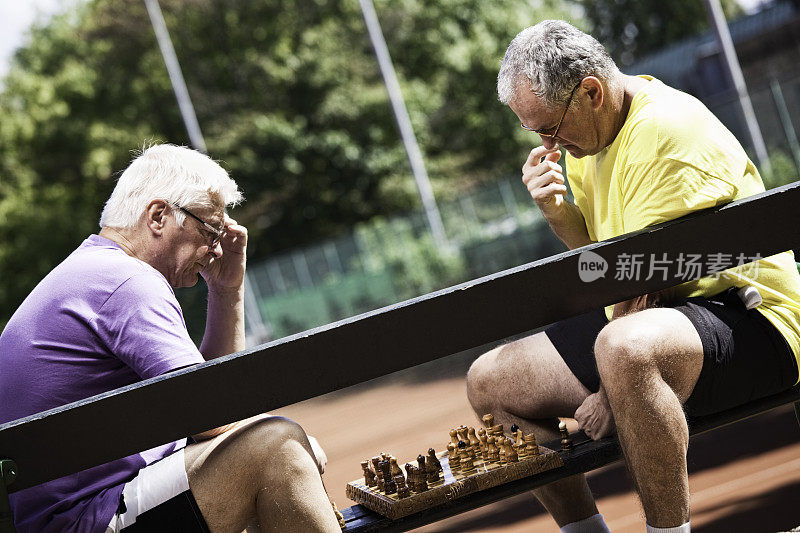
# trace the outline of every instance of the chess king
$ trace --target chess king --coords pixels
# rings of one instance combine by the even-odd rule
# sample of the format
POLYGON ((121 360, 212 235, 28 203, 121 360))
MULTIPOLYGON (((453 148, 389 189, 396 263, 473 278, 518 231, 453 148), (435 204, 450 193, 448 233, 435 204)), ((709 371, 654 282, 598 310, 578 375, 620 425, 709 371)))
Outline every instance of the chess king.
MULTIPOLYGON (((589 437, 596 439, 616 432, 645 511, 647 531, 684 533, 690 530, 689 492, 686 461, 689 434, 685 416, 714 413, 788 388, 798 382, 798 355, 800 351, 800 279, 791 251, 758 260, 757 267, 739 267, 554 324, 542 332, 489 351, 474 362, 467 375, 468 397, 477 414, 492 412, 500 424, 518 424, 526 433, 533 432, 540 441, 558 437, 557 417, 574 417, 589 437), (746 306, 739 293, 759 291, 761 299, 746 306)), ((597 40, 564 22, 550 20, 521 31, 508 47, 498 75, 498 97, 517 115, 523 128, 539 135, 542 144, 531 151, 522 168, 522 180, 554 233, 572 249, 764 191, 760 175, 735 137, 698 100, 646 75, 623 75, 597 40), (569 202, 560 149, 566 149, 566 168, 574 200, 569 202)), ((534 492, 564 532, 608 531, 582 474, 540 488, 534 492)))

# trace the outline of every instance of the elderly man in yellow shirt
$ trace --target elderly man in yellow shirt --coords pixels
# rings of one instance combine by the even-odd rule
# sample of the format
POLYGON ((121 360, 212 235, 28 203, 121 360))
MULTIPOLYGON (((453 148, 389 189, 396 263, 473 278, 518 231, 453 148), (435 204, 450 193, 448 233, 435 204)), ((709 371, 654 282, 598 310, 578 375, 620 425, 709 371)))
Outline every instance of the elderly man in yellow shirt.
MULTIPOLYGON (((793 254, 789 251, 711 276, 554 324, 543 332, 491 350, 474 362, 466 378, 469 398, 476 413, 492 412, 499 423, 516 424, 544 439, 557 437, 557 417, 574 417, 589 436, 596 439, 616 431, 646 514, 647 532, 690 532, 686 455, 689 434, 685 415, 711 414, 790 387, 798 382, 798 355, 800 351, 800 281, 793 254), (741 296, 744 291, 757 297, 746 305, 741 296)), ((540 134, 543 145, 533 149, 524 165, 522 179, 556 235, 572 249, 764 191, 762 180, 737 139, 697 100, 649 76, 631 76, 621 73, 600 43, 563 21, 544 21, 519 33, 507 49, 498 78, 499 99, 513 110, 525 129, 540 134), (567 150, 566 167, 575 203, 569 203, 559 148, 567 150)), ((582 474, 554 483, 534 492, 565 533, 608 531, 582 474)))

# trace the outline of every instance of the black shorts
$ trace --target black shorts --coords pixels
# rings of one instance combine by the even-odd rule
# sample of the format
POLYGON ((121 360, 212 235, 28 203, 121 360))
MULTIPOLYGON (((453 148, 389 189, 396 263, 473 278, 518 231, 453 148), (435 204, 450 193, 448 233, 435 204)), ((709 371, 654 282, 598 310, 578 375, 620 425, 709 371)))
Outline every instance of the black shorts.
MULTIPOLYGON (((747 310, 733 288, 712 297, 694 297, 686 299, 674 307, 689 319, 699 334, 703 345, 704 363, 697 384, 684 406, 688 415, 696 416, 714 413, 790 388, 797 382, 798 374, 797 361, 789 345, 777 329, 757 310, 747 310)), ((599 390, 600 380, 593 351, 596 338, 603 327, 609 322, 601 309, 550 325, 545 332, 570 369, 583 385, 593 393, 599 390)))
MULTIPOLYGON (((187 490, 137 516, 135 523, 122 529, 120 533, 211 533, 203 517, 191 491, 187 490)), ((124 512, 124 508, 119 510, 124 512)))

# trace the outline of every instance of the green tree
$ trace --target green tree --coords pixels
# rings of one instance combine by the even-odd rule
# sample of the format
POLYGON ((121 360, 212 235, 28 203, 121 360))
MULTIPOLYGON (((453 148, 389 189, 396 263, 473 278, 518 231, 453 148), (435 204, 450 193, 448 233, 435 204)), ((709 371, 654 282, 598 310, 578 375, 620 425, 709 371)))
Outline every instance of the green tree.
MULTIPOLYGON (((638 58, 685 37, 691 36, 709 29, 710 24, 704 0, 578 0, 578 4, 585 10, 585 15, 589 22, 589 32, 603 44, 620 66, 630 65, 638 58)), ((741 15, 743 11, 737 0, 722 0, 723 11, 728 19, 741 15)))
MULTIPOLYGON (((274 252, 337 234, 358 222, 416 207, 419 201, 357 0, 160 0, 211 155, 221 161, 242 186, 247 202, 232 214, 251 231, 250 259, 256 261, 274 252)), ((132 150, 151 140, 189 144, 144 5, 140 1, 92 0, 31 30, 27 45, 17 53, 0 95, 0 290, 0 324, 5 321, 37 281, 96 229, 99 213, 114 184, 114 176, 128 164, 132 150)), ((510 39, 520 29, 541 19, 565 15, 553 0, 500 0, 490 3, 474 0, 377 0, 376 6, 438 198, 447 199, 482 181, 516 173, 533 138, 525 135, 508 111, 497 102, 494 85, 499 61, 510 39)))

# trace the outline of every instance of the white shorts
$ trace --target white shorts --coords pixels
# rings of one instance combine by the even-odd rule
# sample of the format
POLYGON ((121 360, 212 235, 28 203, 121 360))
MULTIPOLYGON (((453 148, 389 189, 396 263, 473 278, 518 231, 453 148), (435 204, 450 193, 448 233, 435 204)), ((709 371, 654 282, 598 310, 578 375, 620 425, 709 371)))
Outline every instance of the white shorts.
POLYGON ((123 495, 126 511, 114 515, 107 528, 105 533, 119 533, 122 529, 135 523, 138 516, 182 493, 189 490, 188 477, 185 469, 184 448, 181 449, 162 459, 143 468, 134 479, 124 485, 123 495))

